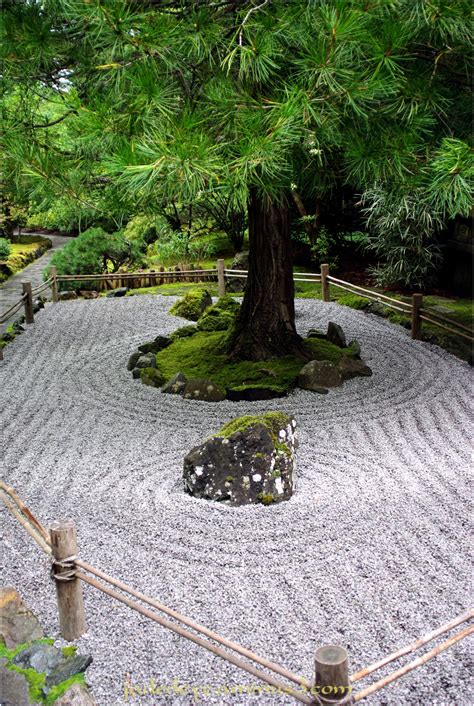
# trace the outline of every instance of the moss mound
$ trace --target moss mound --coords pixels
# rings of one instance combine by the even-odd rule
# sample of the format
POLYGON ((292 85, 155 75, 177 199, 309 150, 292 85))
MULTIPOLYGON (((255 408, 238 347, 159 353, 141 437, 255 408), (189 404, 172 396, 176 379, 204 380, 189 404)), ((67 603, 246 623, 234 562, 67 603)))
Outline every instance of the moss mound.
POLYGON ((234 300, 231 296, 227 295, 220 298, 217 303, 207 309, 199 319, 197 325, 197 329, 204 331, 224 331, 229 329, 233 324, 240 307, 238 302, 234 300))
POLYGON ((293 419, 290 416, 282 412, 269 412, 261 415, 251 416, 253 415, 246 415, 231 420, 222 426, 222 427, 214 436, 226 438, 237 432, 242 432, 256 424, 262 424, 268 429, 273 437, 277 437, 279 430, 289 425, 293 419))
POLYGON ((188 292, 187 292, 183 299, 177 302, 170 308, 169 313, 192 321, 198 321, 202 315, 212 304, 212 298, 210 294, 207 290, 202 290, 194 289, 188 292))
MULTIPOLYGON (((208 379, 228 390, 244 390, 248 388, 264 388, 274 391, 276 395, 281 396, 293 388, 298 374, 304 363, 300 358, 286 356, 264 361, 229 361, 227 354, 227 331, 197 331, 194 335, 176 339, 170 346, 159 352, 156 356, 157 367, 167 380, 180 371, 189 379, 196 378, 208 379)), ((313 360, 329 360, 337 364, 345 354, 349 353, 349 349, 341 349, 325 340, 307 339, 306 344, 309 349, 313 360)))

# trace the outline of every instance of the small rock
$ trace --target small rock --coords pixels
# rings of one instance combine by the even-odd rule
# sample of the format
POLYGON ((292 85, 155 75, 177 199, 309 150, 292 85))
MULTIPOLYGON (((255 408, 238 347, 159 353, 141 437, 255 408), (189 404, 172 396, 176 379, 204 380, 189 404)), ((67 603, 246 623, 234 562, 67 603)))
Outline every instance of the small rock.
POLYGON ((43 631, 36 616, 26 607, 17 591, 12 587, 2 587, 0 590, 0 642, 3 642, 9 650, 17 646, 43 637, 43 631))
POLYGON ((99 293, 97 291, 93 290, 79 290, 79 295, 85 299, 94 299, 99 297, 99 293))
POLYGON ((132 378, 135 379, 140 379, 141 375, 141 370, 143 369, 137 368, 136 368, 132 370, 132 378))
POLYGON ((168 347, 173 342, 171 338, 165 336, 159 335, 154 339, 154 343, 158 346, 157 351, 158 352, 168 347))
POLYGON ((160 388, 164 384, 165 380, 164 375, 157 369, 152 367, 142 368, 140 373, 140 377, 143 384, 157 388, 160 388))
POLYGON ((127 368, 129 371, 134 369, 136 366, 136 364, 142 355, 140 351, 135 351, 130 357, 128 361, 127 368))
POLYGON ((325 333, 319 330, 315 329, 310 329, 308 332, 306 337, 308 338, 327 339, 327 337, 325 333))
POLYGON ((118 297, 122 297, 126 296, 127 292, 128 291, 126 287, 121 287, 109 291, 106 296, 108 298, 118 297))
POLYGON ((350 341, 348 345, 348 346, 352 351, 355 358, 360 358, 361 354, 361 348, 360 344, 357 340, 353 339, 355 340, 350 341))
POLYGON ((319 392, 324 388, 340 386, 342 383, 342 375, 338 368, 332 363, 328 361, 317 361, 313 360, 306 364, 301 370, 298 377, 298 385, 300 388, 319 392))
POLYGON ((92 662, 92 657, 89 655, 80 655, 76 654, 66 658, 63 657, 62 661, 47 674, 45 682, 45 687, 43 687, 43 692, 47 695, 53 686, 57 685, 77 674, 85 672, 88 667, 92 662))
POLYGON ((156 368, 156 359, 154 353, 148 353, 140 356, 135 363, 135 368, 156 368))
POLYGON ((372 371, 369 366, 366 365, 364 361, 344 356, 339 363, 339 369, 343 378, 346 379, 350 379, 359 376, 367 377, 372 376, 372 371))
POLYGON ((62 291, 64 292, 60 292, 58 296, 59 300, 63 301, 70 300, 74 300, 78 298, 78 294, 74 291, 62 291))
POLYGON ((137 349, 143 353, 151 353, 149 352, 157 353, 170 345, 172 341, 170 339, 163 336, 159 336, 153 341, 147 342, 139 346, 137 349))
POLYGON ((182 394, 186 386, 187 378, 180 372, 178 372, 166 383, 162 389, 162 392, 168 394, 182 394))
POLYGON ((54 706, 97 706, 97 703, 85 686, 77 683, 75 683, 58 699, 54 702, 54 706))
POLYGON ((218 501, 233 505, 237 505, 262 503, 266 505, 289 499, 293 491, 293 475, 295 467, 296 431, 296 422, 291 416, 281 413, 269 413, 256 417, 244 417, 233 420, 224 426, 218 433, 191 450, 184 460, 183 478, 185 491, 196 497, 218 501))
POLYGON ((226 396, 225 392, 217 385, 213 382, 209 380, 198 378, 194 378, 187 382, 183 392, 183 396, 185 399, 189 399, 213 402, 218 402, 224 400, 226 396))
POLYGON ((328 341, 339 347, 344 348, 346 347, 346 337, 344 332, 341 326, 331 321, 328 323, 328 327, 326 337, 328 341))

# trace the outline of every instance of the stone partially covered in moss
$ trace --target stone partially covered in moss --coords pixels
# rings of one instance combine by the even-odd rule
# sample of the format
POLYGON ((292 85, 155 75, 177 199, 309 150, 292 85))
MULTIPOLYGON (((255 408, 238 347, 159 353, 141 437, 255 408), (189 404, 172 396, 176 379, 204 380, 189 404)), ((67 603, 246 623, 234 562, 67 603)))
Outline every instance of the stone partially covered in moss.
POLYGON ((202 331, 226 331, 233 325, 240 307, 238 303, 229 295, 220 298, 217 303, 207 309, 198 321, 197 328, 202 331))
POLYGON ((211 380, 200 378, 194 378, 188 381, 187 381, 183 390, 183 399, 206 401, 209 402, 218 402, 223 401, 226 397, 225 391, 211 380))
POLYGON ((181 327, 174 331, 170 336, 170 340, 173 342, 181 338, 186 338, 192 336, 196 333, 198 329, 195 325, 191 325, 187 326, 181 327))
POLYGON ((158 388, 160 388, 165 382, 165 378, 161 372, 157 368, 148 367, 141 369, 140 373, 140 377, 143 384, 158 388))
POLYGON ((268 505, 289 499, 293 492, 293 475, 295 470, 296 430, 296 422, 291 416, 277 411, 258 416, 245 416, 232 420, 223 426, 221 430, 190 451, 184 461, 183 479, 185 491, 195 497, 219 501, 230 505, 259 504, 268 505))
POLYGON ((207 290, 196 290, 198 289, 187 292, 184 298, 174 304, 169 311, 169 313, 192 321, 197 321, 207 309, 212 305, 212 298, 210 294, 207 290))

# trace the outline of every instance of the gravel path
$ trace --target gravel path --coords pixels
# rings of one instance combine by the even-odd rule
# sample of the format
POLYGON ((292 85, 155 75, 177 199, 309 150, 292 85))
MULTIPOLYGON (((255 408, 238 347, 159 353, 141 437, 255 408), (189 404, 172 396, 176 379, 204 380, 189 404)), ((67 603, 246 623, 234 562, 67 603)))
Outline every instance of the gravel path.
MULTIPOLYGON (((138 343, 173 330, 181 323, 166 313, 174 299, 142 296, 48 305, 35 324, 7 348, 3 365, 5 404, 3 444, 7 479, 44 523, 70 516, 77 522, 81 557, 244 645, 310 678, 314 648, 323 643, 336 642, 349 647, 352 672, 387 654, 462 612, 469 605, 468 529, 471 413, 471 368, 435 346, 410 340, 405 330, 378 318, 337 305, 298 299, 298 330, 325 326, 331 318, 362 343, 363 355, 375 372, 371 379, 356 379, 322 397, 300 390, 286 399, 251 403, 190 403, 134 382, 124 366, 138 343), (231 508, 190 498, 180 491, 183 454, 230 417, 278 408, 296 415, 300 432, 297 491, 292 500, 273 507, 231 508)), ((213 704, 291 704, 287 696, 225 696, 225 688, 257 682, 235 668, 95 591, 84 587, 89 631, 77 644, 95 657, 88 672, 99 706, 198 703, 191 692, 182 698, 173 691, 173 680, 199 688, 209 685, 209 694, 198 701, 213 704), (123 691, 126 674, 134 685, 167 685, 169 694, 131 698, 123 691)), ((468 705, 469 659, 465 642, 365 702, 372 704, 468 705)), ((4 509, 0 511, 5 540, 3 581, 14 584, 37 611, 48 633, 57 634, 54 591, 48 578, 48 562, 4 509)))

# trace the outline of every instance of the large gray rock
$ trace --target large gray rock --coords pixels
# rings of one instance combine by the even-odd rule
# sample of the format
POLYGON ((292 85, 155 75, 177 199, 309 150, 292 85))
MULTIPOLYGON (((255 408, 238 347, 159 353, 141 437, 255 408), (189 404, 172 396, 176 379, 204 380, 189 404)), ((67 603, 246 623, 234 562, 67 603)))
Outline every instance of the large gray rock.
POLYGON ((38 672, 43 672, 48 674, 57 667, 60 663, 64 661, 64 656, 61 651, 52 645, 45 643, 40 643, 36 642, 27 647, 15 656, 12 661, 15 666, 25 669, 33 669, 38 672))
POLYGON ((43 637, 43 631, 36 616, 26 607, 17 591, 12 587, 0 587, 0 642, 3 642, 9 650, 17 646, 43 637))
POLYGON ((209 380, 200 378, 193 378, 187 382, 183 392, 183 398, 212 402, 218 402, 223 400, 227 397, 225 391, 213 382, 209 380))
POLYGON ((347 346, 345 333, 340 325, 330 321, 328 324, 328 327, 326 337, 328 341, 339 347, 344 348, 347 346))
POLYGON ((126 296, 127 292, 128 291, 126 287, 119 287, 121 288, 116 288, 109 291, 106 296, 108 298, 121 297, 126 296))
POLYGON ((233 505, 254 504, 258 503, 271 504, 289 499, 293 491, 293 475, 295 470, 296 422, 292 417, 277 411, 256 417, 243 417, 233 420, 224 426, 218 433, 191 450, 184 460, 183 478, 185 491, 195 497, 213 500, 233 505))
POLYGON ((372 375, 372 371, 363 360, 351 358, 346 356, 344 356, 341 360, 338 366, 342 376, 345 379, 349 379, 360 376, 368 377, 372 375))
POLYGON ((0 702, 1 706, 32 706, 38 703, 29 700, 29 689, 27 680, 23 674, 13 671, 1 665, 0 668, 0 702))
POLYGON ((156 358, 154 353, 148 353, 142 354, 135 362, 133 367, 141 369, 144 368, 152 368, 156 367, 156 358))
POLYGON ((143 384, 157 388, 159 388, 165 383, 165 379, 163 375, 159 369, 151 367, 140 369, 140 377, 143 384))
POLYGON ((336 365, 328 361, 319 361, 313 360, 306 364, 301 370, 298 377, 298 386, 303 389, 319 392, 324 392, 325 388, 340 386, 343 381, 342 374, 336 365))
POLYGON ((168 394, 182 394, 186 386, 187 379, 182 372, 177 372, 163 387, 161 392, 168 394))
POLYGON ((45 684, 43 691, 46 695, 55 686, 77 674, 85 672, 88 667, 92 662, 92 657, 89 655, 82 655, 76 654, 65 658, 56 666, 47 673, 45 684))

